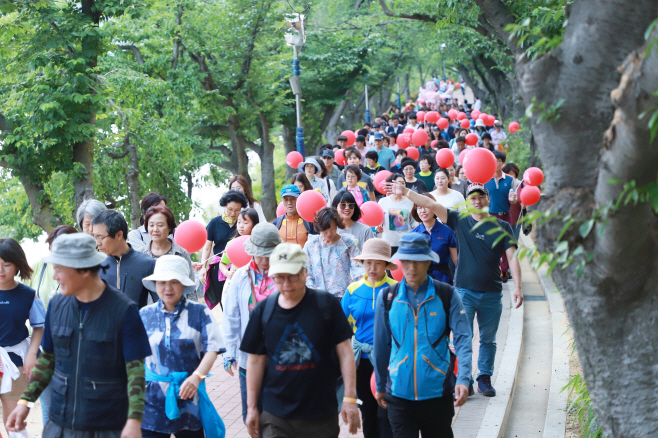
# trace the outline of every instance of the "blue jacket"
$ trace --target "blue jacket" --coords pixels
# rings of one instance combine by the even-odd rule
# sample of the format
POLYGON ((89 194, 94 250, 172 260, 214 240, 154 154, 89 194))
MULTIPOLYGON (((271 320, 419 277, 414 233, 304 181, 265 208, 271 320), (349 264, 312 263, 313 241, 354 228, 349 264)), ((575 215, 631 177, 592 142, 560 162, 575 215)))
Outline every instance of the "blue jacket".
MULTIPOLYGON (((352 327, 356 340, 373 346, 374 329, 375 307, 376 298, 381 290, 397 283, 396 281, 387 276, 379 282, 375 283, 374 285, 369 282, 366 274, 362 279, 349 285, 341 301, 341 305, 349 323, 352 327)), ((368 358, 367 354, 363 353, 361 357, 368 358)))
POLYGON ((377 392, 383 393, 387 391, 397 397, 409 400, 425 400, 443 396, 443 384, 449 365, 449 339, 443 336, 446 322, 450 325, 453 335, 456 352, 459 362, 459 369, 456 384, 468 385, 471 372, 472 334, 460 297, 454 289, 451 301, 449 321, 446 321, 443 303, 434 290, 440 283, 431 279, 426 284, 426 295, 416 311, 407 298, 406 281, 403 280, 389 312, 390 330, 385 321, 384 296, 389 290, 385 289, 378 295, 376 307, 374 346, 376 384, 377 392))

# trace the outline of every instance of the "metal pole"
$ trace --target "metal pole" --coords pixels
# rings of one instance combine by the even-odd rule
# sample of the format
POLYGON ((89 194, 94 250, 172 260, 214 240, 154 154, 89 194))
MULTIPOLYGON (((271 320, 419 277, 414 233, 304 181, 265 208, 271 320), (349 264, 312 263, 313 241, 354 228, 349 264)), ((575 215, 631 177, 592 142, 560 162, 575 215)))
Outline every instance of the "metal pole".
MULTIPOLYGON (((304 137, 302 122, 301 105, 301 90, 296 90, 299 92, 295 93, 296 109, 296 117, 297 121, 296 136, 296 147, 298 152, 305 158, 304 137)), ((293 75, 299 77, 301 72, 300 65, 298 57, 297 46, 293 46, 293 75)))
POLYGON ((398 76, 397 81, 397 107, 400 108, 401 108, 401 104, 400 87, 400 81, 398 76))
POLYGON ((367 78, 367 74, 365 77, 366 84, 365 82, 365 119, 366 123, 370 123, 370 115, 369 104, 368 91, 367 78))
POLYGON ((446 81, 445 66, 445 58, 443 58, 443 64, 442 69, 443 81, 446 81))

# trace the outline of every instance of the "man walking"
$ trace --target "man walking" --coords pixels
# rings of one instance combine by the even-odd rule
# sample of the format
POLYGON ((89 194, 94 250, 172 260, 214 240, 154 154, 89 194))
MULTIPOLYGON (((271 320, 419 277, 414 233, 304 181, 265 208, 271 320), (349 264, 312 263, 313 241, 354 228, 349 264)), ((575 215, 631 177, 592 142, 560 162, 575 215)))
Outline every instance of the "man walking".
POLYGON ((329 149, 322 149, 320 157, 324 163, 327 168, 327 176, 331 180, 337 188, 338 179, 342 172, 334 165, 335 161, 335 155, 333 151, 329 149))
POLYGON ((277 284, 278 290, 256 306, 249 320, 240 349, 249 354, 247 364, 247 427, 250 437, 290 437, 336 438, 339 433, 336 387, 337 378, 342 375, 345 387, 341 413, 344 422, 348 424, 350 433, 355 433, 360 426, 356 395, 356 370, 351 341, 352 331, 339 302, 327 292, 305 288, 307 256, 298 244, 282 243, 271 253, 269 274, 277 284), (259 395, 263 410, 260 415, 257 406, 259 395))
MULTIPOLYGON (((470 184, 467 194, 468 202, 479 211, 462 218, 457 210, 449 210, 430 198, 417 194, 398 181, 388 187, 396 194, 403 194, 419 207, 428 208, 437 215, 438 219, 450 227, 456 234, 459 254, 454 283, 463 303, 471 328, 476 312, 480 334, 480 344, 478 362, 478 391, 487 396, 495 396, 496 392, 491 383, 496 349, 496 336, 502 312, 502 283, 500 275, 500 258, 504 252, 508 257, 515 285, 513 297, 517 309, 523 302, 523 295, 521 287, 521 270, 519 262, 515 256, 516 244, 512 239, 513 234, 510 224, 497 218, 495 223, 489 222, 483 224, 474 230, 475 225, 490 216, 483 209, 489 206, 489 195, 486 187, 481 184, 470 184), (503 239, 498 240, 502 229, 505 233, 503 239), (498 232, 489 232, 493 229, 498 232)), ((459 366, 460 370, 464 364, 460 361, 459 366)), ((474 383, 469 374, 469 383, 474 383)))
POLYGON ((29 410, 47 385, 53 389, 48 421, 43 432, 43 438, 105 437, 110 438, 140 438, 145 395, 145 381, 144 358, 151 354, 149 342, 136 305, 124 294, 102 280, 98 274, 107 257, 96 251, 96 244, 91 236, 81 233, 59 236, 53 243, 51 255, 42 260, 54 266, 54 278, 59 284, 61 293, 51 299, 47 311, 42 344, 43 352, 34 369, 31 380, 18 405, 8 418, 7 429, 16 432, 23 430, 29 410))
MULTIPOLYGON (((99 251, 107 255, 103 264, 108 265, 109 269, 103 270, 100 274, 100 278, 108 284, 122 292, 141 308, 147 304, 149 291, 142 285, 142 279, 152 274, 154 270, 155 260, 144 253, 135 251, 126 240, 128 229, 127 222, 121 213, 115 210, 105 210, 95 216, 92 222, 92 236, 96 241, 99 251)), ((159 297, 153 292, 153 300, 157 301, 159 297)))
POLYGON ((298 244, 303 247, 308 239, 308 234, 317 234, 312 223, 306 221, 299 216, 296 207, 297 199, 301 193, 298 187, 292 184, 284 186, 281 190, 281 197, 283 205, 285 209, 285 213, 274 220, 273 223, 279 230, 280 236, 283 241, 298 244))
POLYGON ((387 170, 394 164, 395 160, 394 152, 388 148, 383 145, 384 136, 381 132, 374 133, 374 147, 369 150, 375 150, 378 154, 378 163, 387 170))
POLYGON ((380 405, 388 410, 388 416, 395 438, 418 438, 419 431, 424 437, 453 437, 451 426, 455 407, 463 405, 468 396, 468 385, 471 372, 472 335, 460 296, 448 285, 433 279, 426 272, 432 262, 439 263, 438 255, 431 250, 429 235, 418 233, 408 233, 400 239, 398 251, 389 260, 400 260, 404 277, 401 283, 383 289, 377 298, 374 329, 374 347, 377 400, 380 405), (459 360, 459 373, 455 384, 454 365, 449 348, 451 330, 453 332, 455 349, 459 360))

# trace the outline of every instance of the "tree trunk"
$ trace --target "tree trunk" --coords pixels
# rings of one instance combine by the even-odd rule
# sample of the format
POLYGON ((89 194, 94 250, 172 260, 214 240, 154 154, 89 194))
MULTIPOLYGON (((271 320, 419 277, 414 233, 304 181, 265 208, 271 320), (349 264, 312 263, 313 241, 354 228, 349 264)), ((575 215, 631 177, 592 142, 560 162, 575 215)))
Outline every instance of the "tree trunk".
MULTIPOLYGON (((75 217, 75 212, 82 202, 93 197, 93 170, 94 148, 94 143, 91 139, 73 144, 73 162, 81 164, 81 168, 74 173, 74 188, 75 210, 73 214, 75 217)), ((95 124, 95 117, 89 123, 95 124)))
MULTIPOLYGON (((587 220, 591 218, 596 208, 615 202, 621 194, 624 183, 634 180, 639 188, 655 182, 658 157, 658 140, 651 141, 646 118, 640 120, 639 115, 658 106, 658 98, 653 94, 658 88, 658 60, 655 51, 645 59, 646 44, 642 35, 656 16, 656 0, 638 0, 628 9, 623 1, 582 0, 573 3, 563 41, 559 48, 533 62, 516 64, 524 100, 529 103, 533 99, 559 111, 559 119, 540 123, 533 116, 532 129, 545 167, 546 185, 542 209, 587 220), (629 55, 621 77, 618 68, 629 55), (611 178, 617 178, 621 183, 610 183, 611 178)), ((563 293, 583 367, 584 374, 598 420, 607 438, 654 436, 658 420, 658 394, 655 390, 658 336, 655 323, 658 318, 657 266, 658 228, 656 216, 648 202, 624 205, 603 224, 598 225, 583 240, 576 227, 565 236, 572 250, 580 244, 593 256, 593 261, 585 265, 582 277, 577 275, 574 265, 564 270, 556 269, 553 275, 563 293)), ((539 226, 537 233, 540 250, 553 249, 564 223, 559 219, 539 226)), ((651 38, 658 38, 655 29, 651 38)))
POLYGON ((140 227, 141 208, 140 204, 141 200, 140 194, 139 167, 139 158, 137 152, 137 148, 134 143, 129 142, 127 148, 129 159, 129 164, 127 174, 127 182, 128 182, 131 211, 130 222, 131 220, 131 229, 136 229, 140 227))
MULTIPOLYGON (((286 155, 291 152, 296 150, 296 131, 294 127, 290 127, 284 123, 282 126, 282 134, 284 147, 286 155)), ((286 165, 286 181, 289 181, 296 172, 296 170, 286 165)))
POLYGON ((340 103, 334 110, 329 122, 323 134, 325 138, 329 144, 335 145, 337 141, 337 137, 339 136, 341 131, 338 127, 338 123, 339 123, 342 115, 349 102, 349 99, 343 99, 340 103))
POLYGON ((235 114, 229 116, 228 121, 229 133, 231 140, 232 154, 235 154, 235 160, 237 164, 237 173, 245 177, 250 185, 251 183, 251 179, 248 173, 248 159, 246 151, 247 142, 242 133, 239 133, 240 126, 239 117, 235 114))
POLYGON ((34 184, 28 181, 26 177, 20 178, 20 179, 29 201, 33 214, 33 223, 49 233, 56 227, 63 224, 60 218, 55 215, 53 210, 51 201, 45 193, 44 187, 42 185, 34 184))
POLYGON ((464 79, 465 82, 471 89, 473 91, 474 97, 478 97, 481 101, 483 107, 487 105, 489 101, 490 97, 489 93, 485 90, 479 87, 479 86, 472 76, 468 68, 464 65, 458 65, 458 71, 464 79))

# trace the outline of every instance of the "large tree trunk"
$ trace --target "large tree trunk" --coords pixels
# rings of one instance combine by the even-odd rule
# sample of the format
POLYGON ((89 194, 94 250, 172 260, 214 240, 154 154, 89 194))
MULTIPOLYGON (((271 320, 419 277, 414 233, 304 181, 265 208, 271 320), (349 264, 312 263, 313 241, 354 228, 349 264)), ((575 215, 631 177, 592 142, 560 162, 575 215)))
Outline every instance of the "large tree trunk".
POLYGON ((29 182, 27 178, 24 177, 20 179, 29 201, 33 214, 33 223, 41 228, 49 234, 55 227, 63 224, 60 218, 54 214, 51 201, 46 194, 43 186, 29 182))
MULTIPOLYGON (((615 202, 621 193, 623 184, 633 180, 641 187, 656 181, 656 164, 658 160, 658 140, 651 141, 646 118, 639 119, 640 113, 658 106, 658 98, 653 94, 658 88, 658 60, 655 52, 644 58, 643 34, 658 12, 655 0, 637 0, 630 8, 624 1, 582 0, 572 4, 563 42, 559 48, 533 62, 516 64, 524 100, 529 103, 533 97, 548 108, 564 98, 559 110, 559 119, 538 123, 534 116, 532 128, 545 168, 546 184, 542 208, 577 218, 590 219, 596 208, 615 202), (628 55, 622 77, 618 69, 628 55), (622 183, 609 183, 613 176, 622 183)), ((603 224, 599 224, 583 239, 575 228, 565 236, 572 250, 580 244, 593 256, 593 261, 584 265, 583 277, 578 276, 574 265, 564 270, 556 269, 553 275, 564 296, 582 363, 584 373, 598 419, 606 438, 654 436, 658 422, 658 394, 655 390, 658 336, 655 323, 658 318, 657 267, 657 220, 648 202, 624 205, 603 224)), ((537 228, 540 249, 552 250, 564 223, 559 219, 537 228)), ((655 30, 651 38, 658 38, 655 30)))
MULTIPOLYGON (((286 155, 291 152, 296 150, 296 138, 295 140, 296 133, 296 129, 285 124, 282 124, 282 134, 284 147, 286 155)), ((296 170, 286 165, 286 181, 289 181, 296 172, 296 170)))
POLYGON ((140 227, 141 208, 140 204, 141 200, 140 194, 139 169, 139 159, 136 146, 132 141, 127 145, 127 149, 129 158, 129 164, 127 172, 127 182, 128 182, 131 211, 130 222, 131 220, 131 229, 136 229, 140 227))
MULTIPOLYGON (((81 165, 80 171, 74 174, 74 190, 75 208, 74 215, 81 203, 85 200, 93 198, 93 169, 94 143, 91 139, 74 144, 73 149, 73 162, 81 165)), ((95 125, 95 117, 89 122, 95 125)))
POLYGON ((340 103, 333 111, 333 113, 325 130, 323 134, 325 138, 329 144, 335 145, 337 141, 337 137, 340 135, 341 131, 338 126, 342 116, 345 109, 349 103, 349 99, 343 99, 340 103))

